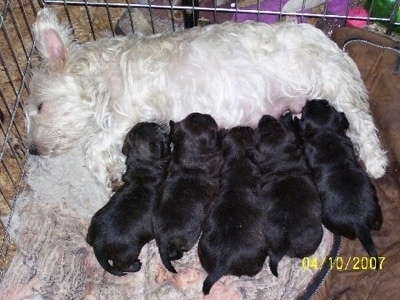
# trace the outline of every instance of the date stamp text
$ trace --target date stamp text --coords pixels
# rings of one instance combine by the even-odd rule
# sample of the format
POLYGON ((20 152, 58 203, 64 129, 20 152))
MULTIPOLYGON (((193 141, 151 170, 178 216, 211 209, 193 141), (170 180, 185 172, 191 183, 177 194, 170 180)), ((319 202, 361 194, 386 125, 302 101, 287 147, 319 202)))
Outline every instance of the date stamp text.
POLYGON ((324 258, 312 257, 304 257, 302 260, 302 268, 305 270, 313 269, 311 270, 320 270, 325 267, 327 267, 331 270, 343 271, 352 270, 382 270, 384 266, 385 257, 367 257, 369 256, 361 257, 356 256, 354 257, 341 257, 343 256, 331 257, 328 256, 324 258))

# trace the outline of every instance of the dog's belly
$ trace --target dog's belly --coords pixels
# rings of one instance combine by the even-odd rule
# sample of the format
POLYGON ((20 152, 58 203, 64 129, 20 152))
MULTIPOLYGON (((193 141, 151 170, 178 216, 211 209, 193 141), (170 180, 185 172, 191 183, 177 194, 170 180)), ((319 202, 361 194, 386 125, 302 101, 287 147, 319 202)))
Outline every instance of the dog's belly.
MULTIPOLYGON (((284 42, 283 37, 290 29, 277 32, 266 26, 248 26, 246 35, 237 33, 244 28, 234 25, 224 27, 213 27, 213 30, 203 31, 198 35, 177 35, 167 40, 154 38, 151 43, 143 43, 140 50, 133 48, 122 54, 120 58, 111 68, 113 76, 110 80, 112 102, 116 102, 124 113, 129 112, 134 121, 155 120, 166 122, 170 120, 179 121, 192 112, 206 113, 212 115, 219 125, 227 128, 239 125, 255 126, 262 115, 269 114, 278 117, 287 110, 297 113, 301 111, 306 99, 325 96, 326 91, 321 84, 321 89, 315 90, 315 80, 319 81, 315 74, 319 73, 321 66, 314 62, 318 57, 309 53, 317 41, 311 40, 301 46, 284 42), (157 52, 157 44, 163 48, 157 52), (123 103, 118 103, 120 99, 125 99, 123 103)), ((303 32, 299 27, 292 27, 294 31, 303 32)))

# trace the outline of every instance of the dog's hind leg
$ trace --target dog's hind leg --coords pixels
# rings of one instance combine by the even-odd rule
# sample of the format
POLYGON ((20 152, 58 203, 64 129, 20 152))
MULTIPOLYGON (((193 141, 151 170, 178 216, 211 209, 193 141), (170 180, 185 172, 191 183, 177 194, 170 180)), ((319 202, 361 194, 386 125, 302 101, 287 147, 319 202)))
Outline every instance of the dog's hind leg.
POLYGON ((366 110, 357 110, 354 107, 352 111, 346 111, 346 116, 349 121, 350 125, 347 135, 353 142, 356 152, 362 161, 368 174, 375 179, 382 177, 385 173, 386 168, 388 164, 388 159, 386 154, 381 145, 378 135, 378 131, 374 124, 371 114, 366 110))
POLYGON ((327 65, 323 67, 327 74, 320 74, 324 78, 324 96, 339 112, 344 112, 350 124, 347 134, 352 141, 359 158, 362 160, 369 175, 374 178, 381 178, 384 174, 388 163, 388 159, 379 139, 378 132, 372 117, 368 100, 367 90, 356 65, 352 59, 345 53, 342 55, 336 56, 332 56, 332 61, 333 65, 327 65), (340 65, 341 71, 337 70, 340 65), (340 89, 335 88, 340 86, 340 89))

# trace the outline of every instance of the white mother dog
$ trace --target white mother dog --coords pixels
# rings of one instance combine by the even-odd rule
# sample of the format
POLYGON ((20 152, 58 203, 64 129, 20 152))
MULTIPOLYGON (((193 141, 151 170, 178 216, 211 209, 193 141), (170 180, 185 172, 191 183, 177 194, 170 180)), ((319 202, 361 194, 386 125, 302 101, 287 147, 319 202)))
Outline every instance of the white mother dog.
POLYGON ((288 110, 298 114, 308 98, 327 98, 337 110, 345 112, 350 124, 349 136, 353 142, 370 176, 377 178, 384 174, 388 159, 381 146, 369 109, 367 93, 355 63, 321 31, 308 24, 299 25, 286 23, 271 25, 256 23, 226 23, 188 30, 183 32, 145 37, 134 36, 109 38, 80 44, 73 39, 70 28, 59 23, 54 13, 48 9, 41 9, 33 27, 36 45, 42 59, 40 67, 35 70, 30 84, 31 94, 26 106, 30 148, 31 154, 52 155, 62 152, 79 140, 84 139, 88 166, 100 183, 110 185, 124 170, 124 157, 121 151, 122 142, 129 129, 139 121, 179 121, 192 112, 210 113, 220 126, 227 128, 237 125, 255 126, 262 115, 269 114, 277 117, 288 110))

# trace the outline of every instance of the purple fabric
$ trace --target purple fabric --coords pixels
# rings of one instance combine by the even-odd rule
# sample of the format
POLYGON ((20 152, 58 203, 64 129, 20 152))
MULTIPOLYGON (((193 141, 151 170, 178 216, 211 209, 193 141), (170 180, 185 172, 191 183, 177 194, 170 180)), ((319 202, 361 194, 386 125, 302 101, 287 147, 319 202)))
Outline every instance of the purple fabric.
MULTIPOLYGON (((279 14, 267 14, 245 13, 238 13, 233 15, 232 19, 233 21, 242 22, 250 20, 262 22, 266 23, 271 24, 275 23, 279 21, 279 14)), ((287 0, 265 0, 260 3, 260 11, 268 11, 279 12, 284 5, 289 1, 287 0)), ((257 4, 250 6, 239 8, 245 10, 257 10, 257 4)), ((297 17, 297 20, 299 23, 307 21, 307 17, 297 17)), ((308 13, 312 11, 308 8, 307 10, 303 10, 303 12, 308 13)), ((342 0, 333 0, 336 1, 344 1, 342 0)))
POLYGON ((329 0, 327 6, 327 12, 331 13, 329 14, 344 16, 347 14, 347 10, 349 5, 349 0, 329 0))
MULTIPOLYGON (((279 21, 279 14, 267 14, 245 13, 238 13, 233 15, 232 19, 233 21, 242 22, 249 20, 262 22, 270 24, 275 23, 279 21)), ((341 15, 343 16, 347 14, 348 4, 349 6, 349 0, 329 0, 327 4, 327 13, 335 15, 341 15)), ((289 1, 287 0, 265 0, 260 3, 260 11, 268 11, 279 12, 284 5, 289 1)), ((246 10, 257 10, 257 4, 245 7, 240 8, 246 10)), ((306 22, 307 18, 296 17, 298 22, 306 22)), ((306 13, 310 13, 311 9, 301 11, 306 13)))

